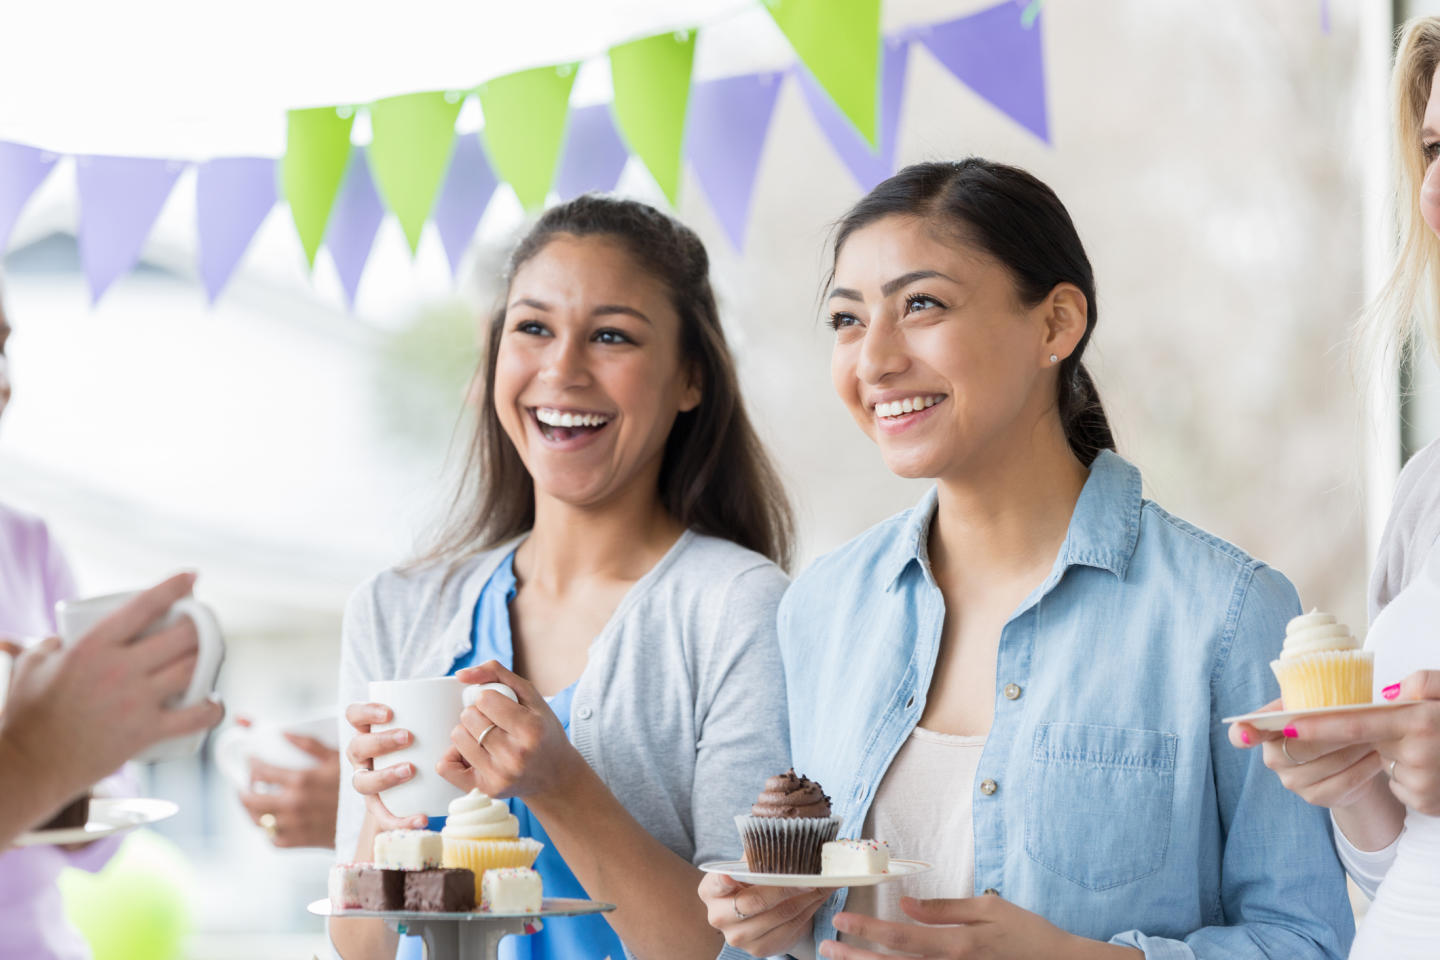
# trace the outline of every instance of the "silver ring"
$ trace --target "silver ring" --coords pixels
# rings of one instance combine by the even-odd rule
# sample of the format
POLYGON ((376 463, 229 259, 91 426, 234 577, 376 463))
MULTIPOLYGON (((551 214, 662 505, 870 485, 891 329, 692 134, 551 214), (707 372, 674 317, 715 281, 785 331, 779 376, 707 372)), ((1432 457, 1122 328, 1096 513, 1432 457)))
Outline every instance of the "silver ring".
POLYGON ((477 747, 484 743, 482 742, 488 734, 495 729, 497 725, 492 722, 476 739, 477 747))
POLYGON ((1396 767, 1398 763, 1398 759, 1392 759, 1389 771, 1389 776, 1392 781, 1395 779, 1395 773, 1396 767))
POLYGON ((1292 764, 1297 766, 1309 763, 1315 758, 1304 760, 1298 760, 1291 755, 1288 749, 1288 740, 1282 740, 1282 751, 1287 758, 1292 764))
POLYGON ((749 919, 748 915, 741 912, 738 907, 738 897, 734 897, 732 900, 732 908, 737 919, 743 921, 749 919))

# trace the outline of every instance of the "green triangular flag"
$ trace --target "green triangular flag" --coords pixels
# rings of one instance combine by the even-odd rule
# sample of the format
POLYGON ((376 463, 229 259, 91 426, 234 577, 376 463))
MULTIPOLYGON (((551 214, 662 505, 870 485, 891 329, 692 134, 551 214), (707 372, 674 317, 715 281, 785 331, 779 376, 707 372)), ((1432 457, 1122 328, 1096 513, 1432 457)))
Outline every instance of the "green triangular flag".
POLYGON ((371 104, 369 109, 373 134, 367 157, 379 192, 403 227, 413 255, 417 249, 422 229, 430 214, 448 168, 453 146, 455 122, 463 102, 462 98, 442 92, 426 92, 387 98, 371 104))
POLYGON ((289 206, 308 261, 312 268, 341 182, 348 164, 353 111, 342 116, 335 106, 288 111, 286 151, 281 164, 281 178, 283 194, 289 206))
POLYGON ((695 43, 695 32, 687 31, 682 33, 666 33, 613 47, 609 54, 612 69, 613 107, 618 129, 632 152, 641 158, 672 204, 677 204, 680 181, 682 149, 695 43))
POLYGON ((553 182, 565 132, 570 92, 575 78, 576 64, 564 65, 536 68, 492 79, 480 87, 479 93, 484 119, 481 140, 499 177, 510 184, 527 211, 542 207, 553 182))
POLYGON ((838 107, 872 146, 877 146, 877 125, 880 43, 880 0, 765 0, 765 4, 802 62, 838 107))

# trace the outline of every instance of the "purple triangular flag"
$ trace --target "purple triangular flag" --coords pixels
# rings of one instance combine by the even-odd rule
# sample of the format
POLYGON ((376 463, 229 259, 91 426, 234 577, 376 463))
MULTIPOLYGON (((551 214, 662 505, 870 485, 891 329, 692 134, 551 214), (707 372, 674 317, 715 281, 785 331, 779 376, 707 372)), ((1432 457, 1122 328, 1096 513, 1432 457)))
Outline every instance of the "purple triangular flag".
POLYGON ((554 188, 561 200, 567 200, 589 191, 610 191, 614 189, 628 159, 629 154, 615 127, 609 104, 601 104, 571 109, 569 117, 566 138, 554 188))
POLYGON ((1031 25, 1022 24, 1023 14, 1013 3, 1007 2, 965 17, 919 30, 917 36, 940 62, 962 82, 1042 140, 1049 144, 1041 23, 1044 12, 1037 12, 1031 25))
POLYGON ((336 267, 349 304, 353 307, 360 280, 377 232, 384 215, 384 208, 374 184, 363 148, 353 148, 345 175, 328 224, 324 242, 336 267))
POLYGON ((880 77, 880 119, 878 148, 872 148, 851 122, 835 105, 829 96, 803 67, 796 67, 802 90, 814 116, 834 148, 863 190, 867 192, 894 173, 898 140, 899 119, 909 53, 908 39, 891 37, 885 39, 882 49, 880 77))
POLYGON ((770 121, 781 84, 782 73, 758 73, 699 83, 692 85, 688 118, 686 154, 710 201, 711 206, 736 250, 743 249, 752 193, 770 121))
POLYGON ((135 266, 145 242, 176 181, 187 164, 165 159, 104 156, 77 157, 76 171, 79 200, 79 224, 77 234, 79 256, 92 292, 92 304, 97 302, 112 283, 135 266))
POLYGON ((453 275, 458 271, 460 262, 474 235, 475 231, 498 184, 498 180, 489 164, 478 136, 456 136, 448 172, 431 217, 439 232, 453 275))
POLYGON ((5 254, 13 229, 25 204, 54 167, 57 156, 41 149, 14 143, 0 142, 0 258, 5 254))
POLYGON ((209 301, 213 303, 229 279, 257 230, 277 201, 277 164, 275 158, 236 157, 214 159, 200 165, 197 172, 196 191, 199 271, 209 301))

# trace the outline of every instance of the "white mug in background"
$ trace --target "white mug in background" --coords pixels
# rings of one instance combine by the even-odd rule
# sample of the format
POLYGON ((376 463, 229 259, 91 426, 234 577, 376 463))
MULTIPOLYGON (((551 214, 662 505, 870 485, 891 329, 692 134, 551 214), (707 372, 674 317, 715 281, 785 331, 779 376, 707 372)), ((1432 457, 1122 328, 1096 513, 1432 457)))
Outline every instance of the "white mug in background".
MULTIPOLYGON (((194 706, 212 694, 225 653, 225 644, 218 622, 210 608, 188 595, 175 602, 168 612, 151 624, 140 636, 148 636, 172 626, 185 616, 194 623, 198 640, 198 655, 195 668, 186 690, 166 706, 178 709, 194 706)), ((75 643, 102 620, 140 594, 141 590, 72 601, 61 601, 55 605, 56 621, 62 642, 67 647, 75 643)), ((142 762, 157 762, 184 758, 195 754, 208 731, 202 731, 158 742, 132 758, 142 762)))
MULTIPOLYGON (((337 720, 331 713, 292 723, 255 723, 248 727, 233 725, 219 733, 212 748, 216 764, 226 779, 238 790, 251 790, 250 759, 255 759, 276 767, 297 770, 309 769, 320 763, 317 758, 296 746, 285 737, 286 732, 312 738, 334 749, 338 739, 337 720)), ((256 784, 257 792, 263 792, 264 784, 256 784)))
MULTIPOLYGON (((450 802, 464 793, 439 776, 435 768, 451 746, 450 733, 460 721, 460 715, 466 705, 467 686, 453 676, 405 680, 370 681, 369 701, 390 707, 392 722, 370 725, 371 733, 399 728, 411 731, 411 745, 375 758, 374 765, 378 769, 409 761, 415 771, 413 778, 381 792, 380 796, 387 809, 398 818, 422 814, 428 817, 445 816, 450 802)), ((518 702, 513 691, 501 684, 479 685, 498 690, 518 702)))

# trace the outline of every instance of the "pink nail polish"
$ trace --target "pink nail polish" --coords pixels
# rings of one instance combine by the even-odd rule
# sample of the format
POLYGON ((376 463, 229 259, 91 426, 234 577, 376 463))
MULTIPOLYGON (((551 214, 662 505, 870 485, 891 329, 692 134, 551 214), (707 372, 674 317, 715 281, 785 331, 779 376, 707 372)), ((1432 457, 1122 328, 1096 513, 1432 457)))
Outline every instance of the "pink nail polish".
POLYGON ((1248 732, 1242 730, 1240 734, 1243 743, 1248 746, 1252 744, 1252 740, 1248 732))
POLYGON ((1399 683, 1388 686, 1382 690, 1382 697, 1387 700, 1394 700, 1399 694, 1401 687, 1399 683))
POLYGON ((1292 726, 1286 726, 1283 731, 1284 736, 1288 738, 1298 738, 1298 731, 1292 726))

